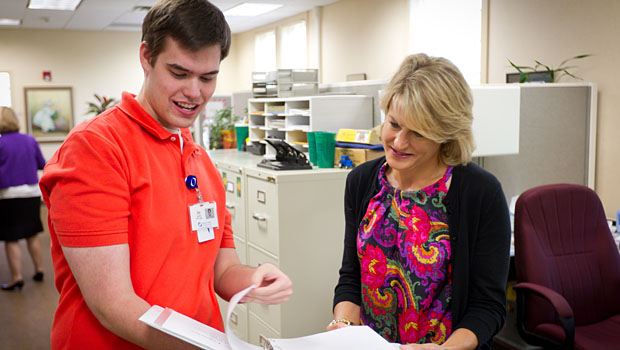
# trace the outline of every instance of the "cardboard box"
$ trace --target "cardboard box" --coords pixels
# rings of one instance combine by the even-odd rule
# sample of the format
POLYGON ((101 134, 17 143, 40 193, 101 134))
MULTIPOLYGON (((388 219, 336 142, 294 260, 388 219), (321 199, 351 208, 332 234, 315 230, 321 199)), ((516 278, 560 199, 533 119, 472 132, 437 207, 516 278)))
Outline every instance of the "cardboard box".
POLYGON ((334 165, 338 169, 341 156, 345 155, 349 156, 352 161, 354 166, 357 166, 367 161, 380 157, 384 155, 384 151, 378 151, 369 149, 353 148, 335 147, 334 165))

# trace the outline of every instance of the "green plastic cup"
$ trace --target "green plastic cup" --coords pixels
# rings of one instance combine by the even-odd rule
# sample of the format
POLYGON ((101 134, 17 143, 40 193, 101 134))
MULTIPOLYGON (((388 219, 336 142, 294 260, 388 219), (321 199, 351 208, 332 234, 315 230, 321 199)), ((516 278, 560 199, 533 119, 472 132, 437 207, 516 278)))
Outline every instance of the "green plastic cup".
POLYGON ((310 162, 315 165, 317 165, 317 158, 316 141, 316 137, 315 137, 317 132, 307 132, 308 145, 310 162))
POLYGON ((237 147, 238 150, 241 151, 243 150, 243 146, 248 136, 249 130, 248 126, 235 126, 236 135, 237 147))
POLYGON ((318 164, 319 168, 333 168, 334 166, 335 139, 336 135, 335 133, 325 132, 319 132, 315 135, 317 152, 318 164))

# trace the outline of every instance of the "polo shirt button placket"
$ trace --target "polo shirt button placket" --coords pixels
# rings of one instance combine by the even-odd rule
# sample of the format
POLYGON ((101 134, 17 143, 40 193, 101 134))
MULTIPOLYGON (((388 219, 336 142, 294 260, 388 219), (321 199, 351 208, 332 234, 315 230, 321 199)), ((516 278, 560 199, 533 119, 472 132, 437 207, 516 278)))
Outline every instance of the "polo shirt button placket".
POLYGON ((169 139, 174 142, 176 141, 176 137, 174 136, 173 136, 169 139))

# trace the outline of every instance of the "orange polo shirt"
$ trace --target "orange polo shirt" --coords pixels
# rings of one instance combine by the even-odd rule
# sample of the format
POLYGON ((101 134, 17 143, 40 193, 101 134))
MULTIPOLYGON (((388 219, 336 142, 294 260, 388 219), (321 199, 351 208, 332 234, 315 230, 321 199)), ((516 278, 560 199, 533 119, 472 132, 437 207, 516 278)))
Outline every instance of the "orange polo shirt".
POLYGON ((167 131, 144 110, 131 94, 123 93, 121 103, 92 119, 76 126, 46 166, 40 184, 45 203, 49 209, 48 219, 51 237, 51 250, 57 288, 60 294, 59 304, 54 317, 51 337, 52 349, 124 349, 138 348, 104 329, 87 307, 60 247, 90 247, 121 244, 129 244, 131 277, 135 293, 149 303, 171 308, 211 326, 223 330, 223 325, 214 289, 214 264, 220 247, 234 248, 230 214, 225 208, 225 194, 222 179, 204 149, 194 143, 188 130, 183 128, 183 154, 178 136, 167 131), (216 203, 219 225, 212 240, 199 244, 196 232, 191 230, 189 206, 198 202, 196 190, 186 188, 184 180, 188 175, 196 175, 203 201, 216 203))

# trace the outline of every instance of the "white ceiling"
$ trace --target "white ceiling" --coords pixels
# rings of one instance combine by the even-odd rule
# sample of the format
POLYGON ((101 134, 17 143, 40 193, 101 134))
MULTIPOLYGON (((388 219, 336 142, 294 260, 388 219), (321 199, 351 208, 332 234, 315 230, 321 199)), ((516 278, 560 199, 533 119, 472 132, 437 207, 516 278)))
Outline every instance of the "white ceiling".
MULTIPOLYGON (((140 31, 143 18, 147 11, 134 11, 134 7, 151 7, 157 0, 82 0, 76 11, 36 10, 27 9, 28 0, 0 0, 0 18, 22 19, 22 24, 17 28, 81 30, 93 30, 97 31, 106 30, 140 31)), ((323 6, 340 0, 211 0, 211 2, 223 11, 245 2, 283 4, 280 8, 262 15, 254 17, 226 17, 233 33, 239 33, 307 11, 317 6, 323 6)), ((0 26, 0 28, 16 28, 11 26, 0 26)))

